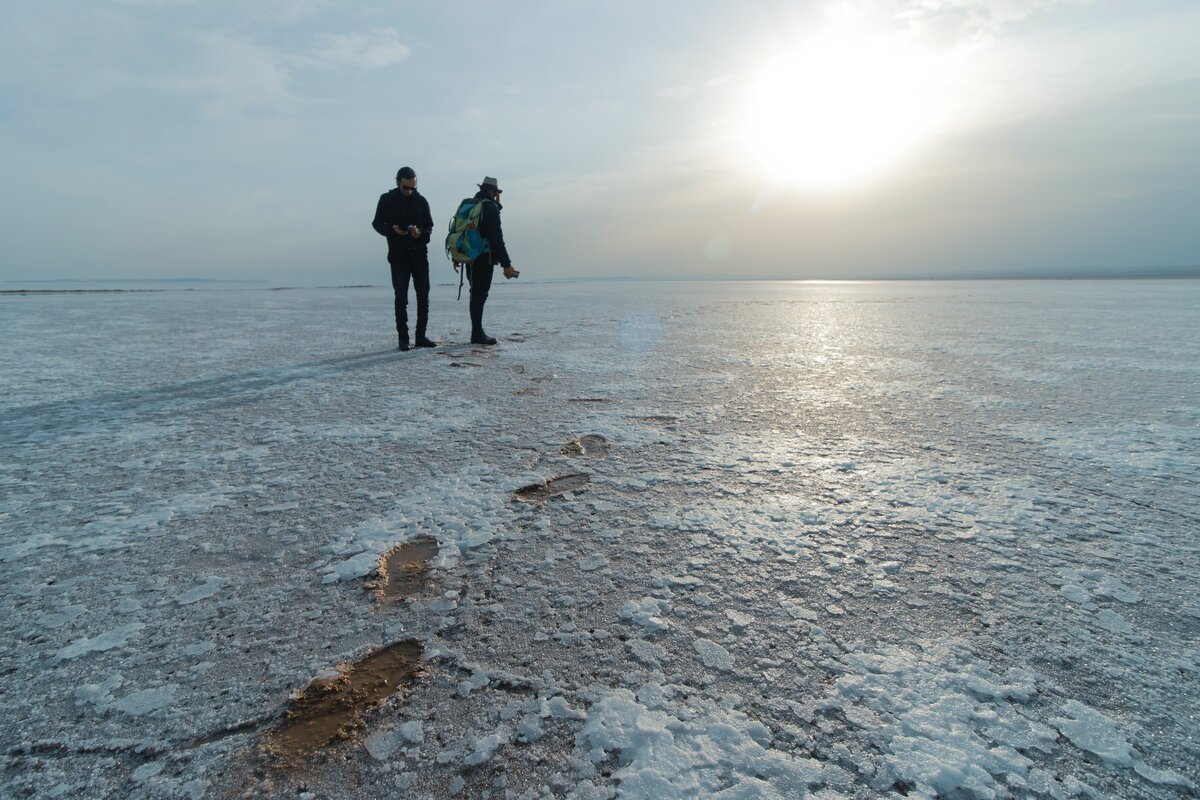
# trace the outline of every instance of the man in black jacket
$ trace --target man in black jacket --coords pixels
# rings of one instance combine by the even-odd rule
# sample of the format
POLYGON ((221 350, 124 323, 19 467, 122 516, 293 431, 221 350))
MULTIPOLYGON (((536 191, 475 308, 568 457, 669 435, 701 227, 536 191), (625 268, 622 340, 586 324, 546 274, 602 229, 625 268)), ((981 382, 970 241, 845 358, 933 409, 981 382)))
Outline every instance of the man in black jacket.
POLYGON ((483 254, 467 266, 470 283, 470 311, 472 326, 471 344, 495 345, 497 340, 485 334, 482 325, 483 309, 489 294, 496 262, 501 265, 506 279, 518 277, 519 273, 513 266, 506 249, 501 228, 500 211, 502 207, 499 202, 501 191, 495 178, 488 176, 483 179, 475 198, 481 202, 479 229, 481 235, 488 245, 483 254))
POLYGON ((407 307, 408 285, 411 276, 417 299, 417 317, 414 343, 419 347, 433 347, 438 344, 426 337, 430 284, 428 254, 427 249, 433 226, 429 203, 416 189, 417 180, 415 170, 406 166, 399 170, 396 177, 398 187, 380 196, 372 226, 377 232, 387 238, 392 283, 395 294, 395 315, 400 351, 408 351, 410 346, 407 322, 407 307))

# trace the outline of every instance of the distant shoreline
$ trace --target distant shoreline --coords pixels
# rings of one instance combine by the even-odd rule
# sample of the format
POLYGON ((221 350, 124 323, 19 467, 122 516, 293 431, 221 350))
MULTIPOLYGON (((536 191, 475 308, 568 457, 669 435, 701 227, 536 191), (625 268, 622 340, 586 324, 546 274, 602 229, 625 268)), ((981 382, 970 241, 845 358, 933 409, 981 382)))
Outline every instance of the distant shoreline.
POLYGON ((133 289, 16 289, 12 290, 0 289, 0 295, 60 294, 103 294, 126 293, 157 293, 173 291, 195 291, 191 289, 133 289))
MULTIPOLYGON (((97 294, 142 293, 189 292, 219 290, 224 287, 211 287, 154 288, 113 288, 109 289, 93 288, 35 289, 0 289, 0 295, 35 295, 58 294, 97 294)), ((314 286, 310 287, 275 286, 252 287, 252 291, 328 290, 335 289, 386 288, 381 284, 371 285, 314 286)))

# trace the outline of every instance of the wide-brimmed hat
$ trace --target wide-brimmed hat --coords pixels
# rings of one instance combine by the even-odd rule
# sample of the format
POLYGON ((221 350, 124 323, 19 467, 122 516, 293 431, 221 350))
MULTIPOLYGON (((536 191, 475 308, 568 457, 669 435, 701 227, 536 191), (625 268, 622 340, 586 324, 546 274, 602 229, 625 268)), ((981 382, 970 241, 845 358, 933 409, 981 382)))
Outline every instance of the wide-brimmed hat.
POLYGON ((488 176, 485 176, 482 182, 477 186, 481 189, 486 189, 500 194, 502 191, 498 186, 498 182, 496 178, 488 176))

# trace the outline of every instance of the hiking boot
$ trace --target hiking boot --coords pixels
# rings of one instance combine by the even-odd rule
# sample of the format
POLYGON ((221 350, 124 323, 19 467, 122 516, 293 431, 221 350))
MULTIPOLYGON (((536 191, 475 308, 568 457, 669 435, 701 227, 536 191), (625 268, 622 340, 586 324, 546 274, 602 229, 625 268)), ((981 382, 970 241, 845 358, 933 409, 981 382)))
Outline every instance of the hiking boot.
POLYGON ((438 343, 424 336, 418 336, 415 343, 416 347, 430 348, 438 346, 438 343))
POLYGON ((497 339, 490 337, 484 332, 480 332, 471 336, 471 344, 489 345, 493 345, 497 344, 497 339))

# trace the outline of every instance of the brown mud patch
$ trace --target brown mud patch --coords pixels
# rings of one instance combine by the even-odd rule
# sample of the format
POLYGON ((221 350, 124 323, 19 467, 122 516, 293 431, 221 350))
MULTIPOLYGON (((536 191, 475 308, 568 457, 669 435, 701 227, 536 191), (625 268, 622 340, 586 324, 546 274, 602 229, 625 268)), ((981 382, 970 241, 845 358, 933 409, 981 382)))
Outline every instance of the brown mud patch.
POLYGON ((306 759, 332 742, 350 738, 363 727, 363 716, 396 692, 412 684, 421 672, 422 646, 414 640, 403 640, 375 652, 352 664, 338 665, 339 674, 332 678, 315 680, 291 700, 282 725, 264 735, 262 745, 264 752, 280 761, 294 763, 306 759))
POLYGON ((592 457, 603 456, 611 449, 611 443, 603 436, 596 434, 590 434, 581 436, 560 448, 560 454, 592 457))
POLYGON ((576 473, 553 478, 542 483, 532 484, 518 489, 512 493, 512 498, 517 501, 532 502, 538 502, 543 501, 553 496, 580 489, 590 482, 590 476, 585 473, 576 473))
POLYGON ((380 578, 375 588, 380 600, 395 600, 412 596, 420 592, 423 587, 428 574, 430 561, 440 552, 437 541, 431 537, 423 536, 392 548, 381 557, 379 567, 380 578))

